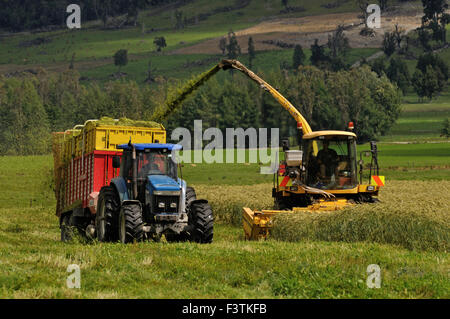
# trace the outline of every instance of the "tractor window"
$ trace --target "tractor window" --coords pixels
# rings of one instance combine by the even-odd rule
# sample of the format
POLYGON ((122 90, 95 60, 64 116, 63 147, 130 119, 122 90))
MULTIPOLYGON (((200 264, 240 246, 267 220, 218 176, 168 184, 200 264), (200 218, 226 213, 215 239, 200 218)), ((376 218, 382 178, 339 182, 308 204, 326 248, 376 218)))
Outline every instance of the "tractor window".
POLYGON ((147 176, 152 175, 167 175, 175 179, 177 178, 177 172, 176 165, 173 161, 171 157, 171 152, 164 150, 152 150, 154 149, 143 152, 139 152, 137 155, 138 161, 138 179, 146 179, 147 176))
POLYGON ((304 141, 304 160, 306 171, 305 179, 308 186, 323 189, 344 189, 353 188, 357 185, 356 168, 356 152, 355 141, 353 137, 345 136, 322 136, 318 138, 304 141), (315 140, 317 146, 316 151, 313 145, 315 140))
POLYGON ((130 179, 131 179, 132 175, 132 165, 131 152, 132 151, 124 150, 121 161, 121 166, 120 173, 125 180, 130 179))

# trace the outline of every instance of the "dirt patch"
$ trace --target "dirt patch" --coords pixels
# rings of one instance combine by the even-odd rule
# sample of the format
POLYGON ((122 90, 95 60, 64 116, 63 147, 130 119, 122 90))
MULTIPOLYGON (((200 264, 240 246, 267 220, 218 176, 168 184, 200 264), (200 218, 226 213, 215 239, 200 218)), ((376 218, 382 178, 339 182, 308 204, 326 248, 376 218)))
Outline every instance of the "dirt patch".
MULTIPOLYGON (((357 12, 348 13, 330 14, 318 16, 311 16, 299 18, 285 18, 262 22, 252 27, 236 32, 237 39, 243 53, 247 53, 247 47, 248 39, 251 35, 254 41, 256 50, 270 50, 283 49, 276 45, 277 42, 286 43, 293 45, 300 44, 305 48, 309 48, 313 44, 315 39, 318 39, 320 45, 327 42, 328 38, 339 24, 346 26, 345 33, 349 39, 351 48, 377 48, 381 46, 384 33, 393 30, 396 23, 407 32, 420 26, 421 22, 421 10, 411 9, 409 10, 395 11, 389 12, 381 17, 381 29, 375 29, 375 36, 371 37, 360 36, 359 33, 363 27, 357 12)), ((220 54, 221 52, 218 45, 220 38, 214 38, 197 44, 192 46, 179 49, 172 52, 175 54, 193 54, 197 53, 214 54, 220 54)))

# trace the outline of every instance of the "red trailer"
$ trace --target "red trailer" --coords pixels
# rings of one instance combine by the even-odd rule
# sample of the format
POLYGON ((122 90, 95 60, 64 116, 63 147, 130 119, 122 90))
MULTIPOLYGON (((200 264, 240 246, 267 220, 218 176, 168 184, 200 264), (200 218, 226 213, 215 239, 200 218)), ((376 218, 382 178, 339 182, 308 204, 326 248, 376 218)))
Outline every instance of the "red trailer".
MULTIPOLYGON (((118 120, 104 124, 100 121, 92 120, 85 123, 63 133, 54 133, 53 146, 55 181, 55 193, 57 201, 56 215, 60 217, 66 213, 72 212, 85 215, 88 208, 91 215, 96 213, 97 200, 100 189, 105 185, 109 185, 111 180, 119 174, 119 169, 114 169, 112 164, 113 156, 121 156, 122 150, 115 149, 117 145, 129 143, 130 139, 134 143, 166 143, 166 132, 162 125, 151 123, 151 127, 139 126, 126 126, 118 120)), ((126 125, 130 125, 130 121, 126 121, 126 125)), ((141 124, 144 122, 136 122, 141 124)))

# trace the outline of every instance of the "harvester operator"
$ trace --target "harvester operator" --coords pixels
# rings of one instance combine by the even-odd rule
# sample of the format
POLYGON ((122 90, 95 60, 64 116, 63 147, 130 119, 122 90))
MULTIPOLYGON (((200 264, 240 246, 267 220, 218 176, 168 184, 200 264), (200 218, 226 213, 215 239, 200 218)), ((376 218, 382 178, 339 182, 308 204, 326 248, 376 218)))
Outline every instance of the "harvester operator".
POLYGON ((319 178, 324 181, 330 181, 334 182, 333 177, 334 175, 335 179, 338 174, 338 156, 337 152, 329 147, 329 141, 324 139, 323 144, 323 149, 318 152, 317 157, 318 162, 320 170, 319 173, 319 178))

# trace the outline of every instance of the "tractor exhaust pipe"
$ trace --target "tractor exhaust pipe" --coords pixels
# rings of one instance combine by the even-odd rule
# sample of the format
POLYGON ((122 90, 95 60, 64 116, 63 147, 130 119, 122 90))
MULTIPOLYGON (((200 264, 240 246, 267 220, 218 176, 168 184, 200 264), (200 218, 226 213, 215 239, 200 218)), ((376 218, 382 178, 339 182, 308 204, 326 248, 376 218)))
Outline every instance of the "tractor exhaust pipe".
POLYGON ((132 144, 132 180, 133 194, 133 198, 136 199, 137 199, 138 195, 137 184, 137 167, 136 150, 134 144, 132 144))

